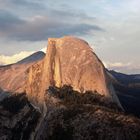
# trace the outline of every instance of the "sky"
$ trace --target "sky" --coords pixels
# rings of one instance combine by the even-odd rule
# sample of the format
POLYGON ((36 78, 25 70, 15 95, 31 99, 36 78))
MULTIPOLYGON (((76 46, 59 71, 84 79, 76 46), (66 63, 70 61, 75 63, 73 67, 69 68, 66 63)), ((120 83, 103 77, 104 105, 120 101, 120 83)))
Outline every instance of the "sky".
POLYGON ((125 73, 132 74, 140 73, 140 62, 139 64, 140 56, 140 0, 74 0, 69 1, 63 0, 0 0, 0 65, 4 65, 6 64, 13 63, 29 55, 36 51, 42 50, 46 50, 47 44, 47 39, 50 37, 60 37, 68 35, 76 36, 85 40, 88 42, 95 52, 103 62, 106 67, 117 71, 125 73))

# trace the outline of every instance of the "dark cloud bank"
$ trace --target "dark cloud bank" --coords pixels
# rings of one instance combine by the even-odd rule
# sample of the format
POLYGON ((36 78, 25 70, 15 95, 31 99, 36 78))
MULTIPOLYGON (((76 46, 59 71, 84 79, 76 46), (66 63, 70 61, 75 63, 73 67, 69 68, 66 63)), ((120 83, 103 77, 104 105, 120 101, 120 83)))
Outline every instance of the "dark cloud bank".
POLYGON ((84 17, 87 20, 93 19, 92 18, 85 15, 70 12, 60 11, 53 11, 51 16, 51 14, 40 16, 34 16, 30 18, 26 19, 20 18, 20 17, 13 14, 12 13, 5 10, 0 10, 0 37, 5 38, 11 39, 12 40, 33 41, 38 41, 45 40, 49 37, 59 37, 65 35, 85 35, 92 31, 96 30, 97 31, 103 31, 103 29, 96 25, 92 25, 87 23, 82 23, 80 19, 84 17), (72 18, 73 16, 73 20, 72 18), (79 23, 78 21, 79 19, 79 23))

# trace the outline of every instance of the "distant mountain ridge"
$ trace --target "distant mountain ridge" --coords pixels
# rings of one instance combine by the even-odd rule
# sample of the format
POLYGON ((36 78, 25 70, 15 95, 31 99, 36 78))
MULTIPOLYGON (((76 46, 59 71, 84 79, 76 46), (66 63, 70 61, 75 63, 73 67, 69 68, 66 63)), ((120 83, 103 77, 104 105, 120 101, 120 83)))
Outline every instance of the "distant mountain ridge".
POLYGON ((0 66, 0 88, 1 88, 6 91, 14 92, 18 92, 20 93, 25 91, 25 89, 26 73, 27 70, 30 66, 44 58, 45 54, 46 53, 44 53, 40 51, 41 52, 37 52, 26 58, 16 63, 4 66, 0 66))
POLYGON ((130 113, 137 115, 139 118, 140 116, 140 74, 130 75, 125 74, 116 72, 114 71, 109 71, 111 74, 118 82, 113 82, 113 85, 117 94, 122 105, 127 112, 130 113))
POLYGON ((126 74, 118 72, 111 70, 113 71, 109 71, 117 80, 123 84, 127 84, 125 85, 131 84, 135 84, 140 83, 140 74, 126 74))
POLYGON ((41 60, 44 56, 45 58, 45 53, 41 51, 37 51, 39 52, 36 52, 29 56, 17 62, 16 64, 25 64, 35 62, 41 60))

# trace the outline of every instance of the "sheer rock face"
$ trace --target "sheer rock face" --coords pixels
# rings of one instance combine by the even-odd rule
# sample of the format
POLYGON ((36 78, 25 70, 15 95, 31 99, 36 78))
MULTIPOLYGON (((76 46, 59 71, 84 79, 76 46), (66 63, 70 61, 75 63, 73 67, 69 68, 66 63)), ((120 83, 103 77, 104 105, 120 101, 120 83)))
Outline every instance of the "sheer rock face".
POLYGON ((66 84, 66 85, 70 85, 76 90, 83 92, 88 90, 95 91, 95 90, 99 93, 108 97, 112 100, 113 100, 119 103, 119 102, 114 92, 112 85, 107 76, 106 71, 102 63, 96 55, 92 50, 88 44, 88 43, 80 39, 72 37, 63 37, 65 38, 60 38, 58 39, 54 38, 50 38, 48 41, 47 53, 46 56, 43 61, 30 67, 28 71, 28 75, 26 91, 27 91, 29 97, 33 98, 33 96, 35 100, 37 99, 42 102, 44 99, 44 95, 46 88, 47 90, 49 86, 55 86, 60 87, 66 84))

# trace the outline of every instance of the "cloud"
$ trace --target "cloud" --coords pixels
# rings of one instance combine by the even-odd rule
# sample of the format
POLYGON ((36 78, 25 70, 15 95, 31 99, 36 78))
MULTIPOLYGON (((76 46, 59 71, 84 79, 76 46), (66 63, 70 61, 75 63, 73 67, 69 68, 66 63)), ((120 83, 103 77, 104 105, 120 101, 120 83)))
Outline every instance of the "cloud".
POLYGON ((69 20, 69 22, 74 22, 72 21, 77 22, 79 22, 79 20, 83 22, 83 18, 85 23, 86 22, 91 21, 89 22, 93 21, 92 22, 96 21, 96 18, 92 16, 87 15, 86 13, 80 10, 75 10, 70 8, 68 9, 69 8, 61 10, 59 9, 50 9, 49 13, 47 14, 50 16, 56 17, 54 18, 56 19, 60 19, 64 21, 69 20))
POLYGON ((129 63, 116 62, 112 63, 114 62, 103 62, 104 66, 108 69, 111 70, 115 70, 115 71, 129 74, 138 74, 140 71, 140 65, 136 65, 133 63, 129 62, 129 63))
POLYGON ((90 33, 90 31, 103 31, 103 29, 96 25, 93 25, 85 23, 71 23, 68 21, 66 22, 62 20, 56 20, 47 16, 35 16, 29 19, 22 19, 6 11, 1 10, 0 13, 0 37, 2 37, 16 40, 31 41, 36 41, 45 40, 49 37, 60 37, 64 35, 86 35, 90 33))
POLYGON ((41 51, 45 53, 46 53, 46 47, 45 47, 40 50, 41 51))
POLYGON ((49 19, 46 17, 40 17, 42 18, 37 18, 33 21, 30 22, 30 21, 26 23, 26 25, 20 27, 20 28, 16 29, 14 33, 10 35, 10 39, 11 38, 18 40, 23 40, 36 41, 45 40, 49 37, 60 37, 66 35, 86 35, 92 30, 101 31, 101 28, 95 25, 83 24, 73 24, 61 22, 49 19))
POLYGON ((7 11, 3 10, 0 10, 0 33, 3 32, 3 33, 6 32, 4 33, 9 32, 13 29, 11 28, 16 28, 16 26, 17 26, 24 23, 24 20, 21 19, 7 11))
POLYGON ((0 65, 5 65, 15 63, 30 55, 34 53, 33 51, 23 51, 17 54, 11 55, 13 56, 0 55, 0 65))
POLYGON ((21 8, 22 7, 28 9, 26 8, 30 8, 30 10, 33 9, 39 10, 43 8, 44 9, 45 8, 43 4, 42 5, 41 1, 37 0, 3 0, 5 1, 1 0, 0 1, 1 5, 0 6, 2 9, 4 7, 6 9, 8 7, 16 8, 14 7, 18 8, 19 6, 21 8))
POLYGON ((108 62, 103 62, 106 67, 109 68, 117 68, 124 67, 131 66, 131 65, 130 61, 129 63, 115 62, 114 63, 108 62))
POLYGON ((8 34, 11 34, 9 33, 14 32, 14 29, 18 27, 16 26, 19 26, 20 24, 20 26, 24 24, 24 20, 20 19, 18 16, 14 15, 9 12, 4 10, 0 10, 0 37, 8 36, 8 34))

